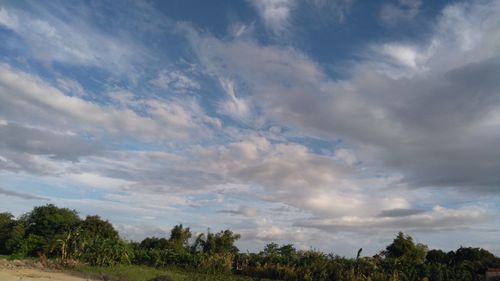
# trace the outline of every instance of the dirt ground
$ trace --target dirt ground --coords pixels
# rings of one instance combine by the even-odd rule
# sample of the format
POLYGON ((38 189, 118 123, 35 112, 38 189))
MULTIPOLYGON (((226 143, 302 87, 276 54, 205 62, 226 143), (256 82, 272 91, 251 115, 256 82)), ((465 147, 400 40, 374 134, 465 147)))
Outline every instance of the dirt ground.
POLYGON ((14 260, 12 261, 0 260, 0 280, 3 281, 92 281, 95 279, 89 279, 73 275, 56 270, 49 270, 45 268, 40 264, 36 262, 30 262, 14 260))

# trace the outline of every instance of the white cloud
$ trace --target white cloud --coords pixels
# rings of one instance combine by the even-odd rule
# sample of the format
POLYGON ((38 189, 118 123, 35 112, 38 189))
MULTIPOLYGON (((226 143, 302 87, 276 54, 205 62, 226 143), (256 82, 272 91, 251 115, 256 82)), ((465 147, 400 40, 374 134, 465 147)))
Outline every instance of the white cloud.
POLYGON ((2 7, 0 7, 0 25, 4 26, 4 27, 9 29, 14 30, 19 28, 19 21, 17 16, 10 13, 4 8, 2 7))
POLYGON ((441 16, 437 18, 430 39, 412 44, 396 42, 381 43, 373 48, 378 54, 369 53, 366 60, 378 62, 378 67, 383 67, 384 72, 395 78, 425 73, 436 75, 444 73, 453 69, 462 67, 468 64, 478 62, 498 55, 500 30, 497 28, 499 21, 497 16, 500 12, 500 4, 496 1, 488 1, 480 3, 460 2, 446 6, 443 10, 441 16))
POLYGON ((66 94, 68 95, 82 97, 86 95, 86 92, 82 85, 77 81, 72 79, 66 78, 59 78, 55 81, 57 81, 57 87, 66 94))
POLYGON ((256 108, 270 123, 297 130, 306 135, 329 139, 343 138, 352 146, 362 151, 356 155, 364 165, 384 166, 389 173, 403 174, 405 180, 415 185, 434 186, 452 186, 459 184, 491 191, 500 178, 492 171, 500 164, 496 159, 492 143, 500 137, 485 130, 477 131, 483 126, 485 118, 494 118, 499 101, 495 98, 499 85, 491 74, 498 72, 500 5, 498 1, 488 1, 484 3, 461 3, 448 6, 436 20, 436 25, 427 41, 416 44, 409 44, 396 41, 380 44, 374 53, 354 65, 350 73, 350 78, 342 80, 331 80, 316 62, 294 49, 276 46, 263 46, 253 41, 245 40, 222 41, 210 36, 201 36, 191 33, 190 38, 203 67, 210 73, 225 77, 231 75, 245 86, 256 108), (469 103, 471 95, 475 96, 475 103, 469 103), (486 161, 491 164, 477 166, 486 161))
POLYGON ((45 175, 60 174, 64 169, 60 162, 49 157, 44 155, 37 155, 22 153, 18 153, 6 151, 2 151, 0 157, 0 171, 4 171, 4 170, 16 172, 24 172, 40 176, 45 175))
POLYGON ((382 52, 392 57, 399 63, 409 67, 416 68, 417 66, 418 54, 419 56, 418 52, 411 47, 408 46, 394 45, 387 44, 382 47, 382 52))
POLYGON ((233 118, 241 120, 246 120, 250 117, 251 113, 251 109, 248 101, 237 96, 236 93, 236 87, 234 82, 228 79, 220 78, 219 81, 221 85, 227 96, 226 100, 220 103, 219 108, 220 113, 224 114, 233 118))
POLYGON ((149 82, 158 87, 166 90, 170 90, 176 92, 184 93, 187 91, 194 91, 200 89, 200 84, 180 71, 173 71, 161 70, 156 78, 149 82))
POLYGON ((354 165, 359 161, 353 151, 344 148, 340 148, 335 150, 335 154, 334 156, 336 160, 343 162, 348 165, 350 166, 354 165))
POLYGON ((266 27, 274 33, 279 34, 285 31, 288 27, 290 14, 296 4, 294 0, 252 0, 251 2, 255 7, 266 27))
MULTIPOLYGON (((378 213, 387 208, 393 209, 410 207, 410 202, 401 195, 389 195, 379 198, 374 198, 372 194, 392 183, 397 183, 398 179, 389 178, 384 181, 357 180, 358 173, 350 166, 351 156, 344 155, 344 159, 337 156, 328 156, 315 154, 311 152, 304 146, 292 143, 282 143, 272 144, 267 139, 256 137, 222 146, 203 148, 198 149, 198 165, 195 169, 211 174, 215 179, 220 178, 227 182, 250 184, 254 192, 253 196, 258 200, 264 200, 270 202, 280 202, 319 216, 332 216, 336 217, 351 214, 362 216, 370 216, 378 213)), ((339 154, 344 154, 344 150, 340 150, 339 154)))
POLYGON ((96 188, 103 189, 109 192, 113 190, 118 190, 123 187, 134 184, 134 182, 129 181, 117 178, 113 178, 86 172, 75 174, 66 174, 62 176, 62 180, 69 182, 73 182, 74 184, 92 187, 92 188, 96 188))
MULTIPOLYGON (((297 242, 299 243, 305 240, 306 234, 301 232, 300 230, 294 229, 287 229, 275 226, 266 225, 256 229, 253 235, 257 239, 265 241, 280 241, 285 240, 297 242)), ((248 238, 253 236, 250 234, 248 238)))
POLYGON ((116 108, 111 106, 101 105, 88 101, 76 96, 68 96, 40 79, 29 74, 14 70, 4 63, 0 68, 0 94, 2 117, 22 123, 28 123, 61 130, 72 130, 114 135, 122 135, 134 138, 149 140, 157 139, 186 138, 191 135, 206 132, 205 126, 219 126, 221 122, 206 115, 195 99, 187 99, 180 102, 174 100, 164 101, 150 99, 141 101, 146 105, 146 116, 140 115, 128 107, 116 108))
POLYGON ((101 67, 115 74, 124 75, 127 71, 131 71, 133 63, 137 62, 137 58, 142 53, 139 46, 134 46, 129 42, 125 42, 122 40, 99 32, 93 28, 83 19, 76 15, 69 22, 51 15, 45 14, 46 17, 40 17, 43 13, 35 15, 13 9, 8 10, 2 7, 0 11, 0 24, 4 27, 16 33, 25 41, 25 45, 19 48, 28 48, 33 56, 38 59, 45 62, 59 62, 71 65, 96 66, 101 67))

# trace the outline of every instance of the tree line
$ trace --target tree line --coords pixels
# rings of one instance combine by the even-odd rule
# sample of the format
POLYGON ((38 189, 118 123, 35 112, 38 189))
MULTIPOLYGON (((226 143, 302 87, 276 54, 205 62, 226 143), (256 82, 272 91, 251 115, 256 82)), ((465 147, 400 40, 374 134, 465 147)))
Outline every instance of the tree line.
POLYGON ((119 234, 110 223, 96 215, 81 219, 76 211, 50 204, 37 207, 16 219, 11 213, 0 213, 0 254, 9 255, 13 258, 39 257, 56 259, 63 264, 69 266, 79 263, 85 263, 95 266, 113 266, 119 264, 133 264, 160 267, 173 266, 206 272, 246 275, 257 279, 292 280, 394 280, 428 280, 432 281, 451 280, 483 280, 486 269, 490 267, 500 267, 500 259, 485 249, 462 247, 454 251, 445 252, 438 249, 429 249, 425 244, 415 243, 411 237, 400 232, 388 246, 375 256, 362 257, 360 248, 357 258, 348 258, 313 250, 298 250, 292 244, 280 245, 270 242, 259 253, 241 253, 235 243, 241 236, 229 230, 199 234, 195 238, 189 228, 179 224, 172 228, 169 237, 149 237, 139 242, 126 241, 120 238, 119 234))

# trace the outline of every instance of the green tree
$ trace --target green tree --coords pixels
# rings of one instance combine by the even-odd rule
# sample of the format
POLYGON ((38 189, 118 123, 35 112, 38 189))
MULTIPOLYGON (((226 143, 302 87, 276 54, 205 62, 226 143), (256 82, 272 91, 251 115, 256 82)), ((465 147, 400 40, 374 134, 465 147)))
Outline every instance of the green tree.
POLYGON ((184 228, 182 224, 174 226, 174 227, 171 231, 171 233, 169 241, 174 248, 184 248, 188 247, 188 242, 189 238, 191 238, 192 234, 189 228, 184 228))
POLYGON ((168 247, 168 240, 164 238, 150 237, 146 237, 148 238, 143 239, 139 245, 140 248, 147 249, 167 249, 168 247))
POLYGON ((277 243, 272 242, 267 244, 266 244, 261 254, 266 257, 274 257, 278 256, 278 252, 279 246, 277 243))
POLYGON ((296 259, 297 255, 297 251, 295 247, 291 244, 285 244, 287 245, 282 245, 278 250, 282 260, 285 264, 289 264, 296 259))
POLYGON ((214 254, 225 253, 236 254, 240 251, 234 244, 241 236, 238 234, 236 234, 229 230, 225 230, 214 234, 215 233, 208 232, 207 235, 203 234, 200 234, 195 241, 191 248, 193 252, 201 252, 209 254, 214 254))
POLYGON ((49 204, 44 206, 36 207, 22 218, 25 222, 25 240, 27 243, 27 253, 31 255, 41 254, 48 255, 58 253, 58 241, 64 238, 67 233, 77 228, 80 223, 80 219, 77 214, 76 211, 65 208, 59 208, 52 204, 49 204))
POLYGON ((85 220, 80 223, 78 227, 65 233, 64 237, 58 239, 61 260, 66 263, 69 264, 76 260, 81 260, 87 262, 92 265, 103 266, 108 266, 120 263, 128 263, 132 258, 132 248, 126 242, 121 240, 118 233, 108 221, 103 220, 98 216, 87 216, 85 220))
POLYGON ((429 263, 434 263, 447 264, 448 262, 447 254, 443 251, 438 249, 428 250, 426 257, 426 261, 429 263))
POLYGON ((15 223, 14 217, 11 213, 3 212, 5 213, 0 213, 0 254, 10 254, 9 250, 7 248, 7 242, 11 237, 11 233, 15 223))
POLYGON ((241 236, 238 234, 236 234, 229 230, 225 230, 220 232, 215 235, 216 241, 216 251, 220 253, 227 253, 236 254, 240 251, 239 250, 234 244, 241 236))
POLYGON ((427 246, 422 244, 414 244, 412 237, 401 232, 400 231, 391 244, 387 246, 385 251, 382 253, 385 257, 390 259, 394 259, 400 262, 414 265, 421 264, 425 261, 425 257, 427 252, 427 246))
POLYGON ((12 254, 18 257, 23 257, 27 254, 28 250, 27 243, 24 238, 25 236, 25 224, 23 220, 17 220, 14 224, 12 228, 8 239, 5 246, 8 254, 12 254))
POLYGON ((47 237, 51 237, 56 235, 63 234, 73 229, 79 225, 80 221, 76 211, 65 208, 59 208, 52 204, 49 204, 44 206, 36 207, 29 213, 26 216, 26 233, 47 237))
POLYGON ((115 240, 119 239, 119 233, 115 230, 113 226, 110 222, 106 220, 102 220, 99 216, 95 215, 93 216, 87 216, 85 220, 81 222, 80 230, 84 235, 92 237, 100 237, 106 239, 111 239, 115 240))

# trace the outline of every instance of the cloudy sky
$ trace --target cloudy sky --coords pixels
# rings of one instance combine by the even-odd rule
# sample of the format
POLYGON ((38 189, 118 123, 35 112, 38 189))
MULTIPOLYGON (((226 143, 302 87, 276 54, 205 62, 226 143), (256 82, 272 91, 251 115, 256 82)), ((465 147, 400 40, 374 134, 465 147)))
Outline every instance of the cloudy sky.
POLYGON ((150 235, 163 236, 178 222, 191 227, 195 231, 230 229, 241 234, 240 250, 256 251, 271 240, 353 257, 361 246, 366 254, 374 254, 388 244, 399 230, 432 247, 450 250, 463 246, 480 246, 500 255, 500 45, 500 0, 454 1, 393 0, 388 1, 330 0, 173 1, 1 1, 0 8, 0 210, 19 215, 38 205, 50 203, 78 210, 82 216, 97 213, 113 222, 124 238, 138 240, 150 235))

